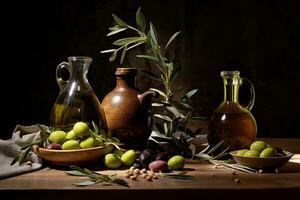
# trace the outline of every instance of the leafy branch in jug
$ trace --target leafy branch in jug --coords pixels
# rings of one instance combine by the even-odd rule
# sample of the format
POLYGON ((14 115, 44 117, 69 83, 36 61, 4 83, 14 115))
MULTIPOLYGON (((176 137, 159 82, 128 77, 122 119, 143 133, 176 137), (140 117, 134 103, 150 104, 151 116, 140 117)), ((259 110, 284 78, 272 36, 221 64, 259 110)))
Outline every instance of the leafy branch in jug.
POLYGON ((172 151, 183 154, 194 155, 196 149, 190 141, 196 138, 196 135, 200 133, 202 129, 191 130, 188 126, 190 120, 206 120, 206 117, 198 116, 193 116, 193 114, 196 109, 189 104, 189 99, 198 92, 198 89, 191 90, 180 96, 178 94, 183 88, 176 85, 176 81, 181 72, 181 68, 175 60, 175 56, 171 56, 169 51, 170 47, 181 32, 179 31, 173 34, 163 46, 160 42, 158 34, 152 22, 147 23, 146 19, 143 14, 140 7, 136 13, 136 27, 132 26, 125 22, 116 15, 112 14, 114 21, 114 26, 109 28, 110 32, 106 36, 111 36, 129 30, 135 34, 131 37, 122 38, 113 42, 115 48, 102 51, 100 53, 111 53, 109 61, 115 61, 120 52, 120 64, 123 63, 127 51, 137 47, 142 47, 143 55, 136 55, 136 57, 144 59, 148 62, 152 63, 153 67, 152 70, 142 69, 142 71, 147 78, 155 82, 159 87, 149 89, 160 94, 160 100, 156 102, 152 103, 152 107, 156 107, 157 112, 154 114, 156 131, 154 131, 148 141, 153 145, 160 147, 167 151, 172 151), (162 146, 161 143, 165 143, 172 144, 162 146))

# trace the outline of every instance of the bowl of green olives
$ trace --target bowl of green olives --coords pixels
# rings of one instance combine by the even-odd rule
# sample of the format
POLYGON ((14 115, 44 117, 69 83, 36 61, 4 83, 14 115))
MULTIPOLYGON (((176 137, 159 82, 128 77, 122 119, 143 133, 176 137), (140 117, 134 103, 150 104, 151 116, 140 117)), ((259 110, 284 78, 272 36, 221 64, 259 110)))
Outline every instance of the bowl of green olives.
POLYGON ((113 145, 109 145, 105 146, 104 145, 90 148, 80 149, 63 150, 55 149, 51 149, 39 147, 38 145, 34 145, 32 149, 33 149, 33 152, 43 159, 55 165, 65 166, 72 165, 79 165, 88 164, 96 161, 103 157, 107 154, 113 151, 114 147, 113 145))
POLYGON ((251 144, 249 149, 244 149, 233 151, 230 152, 230 154, 238 164, 257 169, 277 169, 285 165, 294 154, 290 152, 286 151, 279 147, 273 147, 263 141, 255 141, 251 144))
POLYGON ((58 129, 48 133, 49 134, 43 146, 34 145, 32 148, 33 152, 43 159, 52 163, 56 165, 78 165, 87 164, 95 161, 103 157, 114 150, 114 146, 111 142, 106 144, 107 136, 102 136, 91 129, 89 127, 87 123, 79 121, 75 123, 71 130, 66 131, 58 129))

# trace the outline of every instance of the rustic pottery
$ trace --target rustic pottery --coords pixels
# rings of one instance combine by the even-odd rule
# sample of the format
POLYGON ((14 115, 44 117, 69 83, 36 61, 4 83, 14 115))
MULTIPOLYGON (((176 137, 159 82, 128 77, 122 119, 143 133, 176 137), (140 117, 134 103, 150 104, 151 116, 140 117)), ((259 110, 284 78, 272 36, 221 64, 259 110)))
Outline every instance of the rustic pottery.
POLYGON ((117 68, 115 73, 116 79, 116 87, 103 98, 102 105, 107 121, 108 133, 113 136, 118 138, 125 146, 132 147, 141 147, 145 145, 149 136, 150 136, 152 129, 153 120, 151 112, 151 99, 156 93, 152 91, 147 91, 141 94, 135 87, 135 77, 138 71, 134 68, 117 68))

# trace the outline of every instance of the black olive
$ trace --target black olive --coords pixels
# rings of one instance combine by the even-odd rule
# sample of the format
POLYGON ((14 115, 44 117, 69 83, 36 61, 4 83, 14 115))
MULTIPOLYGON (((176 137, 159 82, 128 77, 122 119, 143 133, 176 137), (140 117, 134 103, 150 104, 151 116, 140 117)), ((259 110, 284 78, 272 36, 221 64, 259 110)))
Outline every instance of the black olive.
POLYGON ((149 163, 150 163, 154 160, 152 155, 147 151, 143 151, 140 155, 138 161, 139 159, 139 163, 143 166, 141 167, 148 168, 149 163))

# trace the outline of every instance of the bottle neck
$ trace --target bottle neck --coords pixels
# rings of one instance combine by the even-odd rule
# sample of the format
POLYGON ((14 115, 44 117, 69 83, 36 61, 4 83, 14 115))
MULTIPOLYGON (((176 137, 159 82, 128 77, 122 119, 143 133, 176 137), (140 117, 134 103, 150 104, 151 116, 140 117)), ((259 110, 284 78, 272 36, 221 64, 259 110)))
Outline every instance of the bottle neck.
POLYGON ((117 81, 116 87, 118 88, 122 88, 126 87, 135 88, 135 77, 133 76, 125 76, 119 75, 116 77, 117 81))
POLYGON ((224 80, 224 102, 234 102, 238 103, 238 96, 239 88, 239 84, 237 84, 230 82, 232 83, 228 82, 225 78, 224 80))
POLYGON ((89 69, 89 67, 92 61, 93 60, 87 57, 69 57, 70 69, 70 79, 77 80, 81 80, 86 81, 87 79, 87 73, 89 69))

